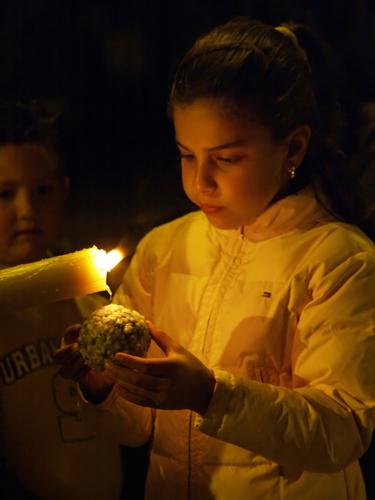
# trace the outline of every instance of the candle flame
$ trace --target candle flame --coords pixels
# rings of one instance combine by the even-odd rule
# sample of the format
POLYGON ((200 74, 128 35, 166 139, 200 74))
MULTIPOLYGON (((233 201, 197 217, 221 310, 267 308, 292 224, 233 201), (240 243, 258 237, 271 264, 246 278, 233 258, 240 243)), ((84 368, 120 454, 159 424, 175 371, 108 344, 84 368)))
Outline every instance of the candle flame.
POLYGON ((106 256, 106 262, 107 270, 109 271, 119 263, 125 256, 123 252, 116 248, 116 249, 111 250, 106 256))
POLYGON ((95 263, 96 267, 102 269, 106 272, 108 272, 114 267, 125 257, 124 253, 117 249, 115 249, 107 253, 105 250, 98 250, 98 251, 95 257, 95 263))

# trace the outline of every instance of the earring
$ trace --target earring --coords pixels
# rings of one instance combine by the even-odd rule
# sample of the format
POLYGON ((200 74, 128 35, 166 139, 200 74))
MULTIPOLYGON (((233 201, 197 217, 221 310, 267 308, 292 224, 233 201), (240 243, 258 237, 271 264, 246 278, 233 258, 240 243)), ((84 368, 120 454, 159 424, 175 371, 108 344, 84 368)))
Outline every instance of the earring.
POLYGON ((289 166, 288 170, 288 174, 289 172, 290 179, 294 179, 295 177, 296 171, 296 167, 293 163, 289 166))

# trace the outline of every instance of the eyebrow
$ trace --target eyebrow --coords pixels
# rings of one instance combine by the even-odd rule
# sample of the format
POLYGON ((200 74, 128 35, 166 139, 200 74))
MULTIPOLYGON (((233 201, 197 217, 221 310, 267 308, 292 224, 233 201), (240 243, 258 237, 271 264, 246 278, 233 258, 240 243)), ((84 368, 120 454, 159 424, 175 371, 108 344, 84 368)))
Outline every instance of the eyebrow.
MULTIPOLYGON (((51 181, 60 180, 61 175, 56 176, 54 172, 53 174, 49 175, 44 175, 40 177, 31 178, 26 181, 28 182, 34 183, 47 182, 51 181)), ((0 185, 3 186, 16 186, 24 183, 23 181, 20 183, 19 179, 14 179, 10 178, 1 179, 1 175, 0 177, 0 185)))
MULTIPOLYGON (((222 144, 208 148, 204 148, 205 150, 210 152, 219 150, 232 148, 235 147, 243 146, 248 142, 242 139, 241 139, 227 143, 222 144)), ((185 146, 178 141, 176 139, 176 145, 186 150, 191 150, 186 146, 185 146)))

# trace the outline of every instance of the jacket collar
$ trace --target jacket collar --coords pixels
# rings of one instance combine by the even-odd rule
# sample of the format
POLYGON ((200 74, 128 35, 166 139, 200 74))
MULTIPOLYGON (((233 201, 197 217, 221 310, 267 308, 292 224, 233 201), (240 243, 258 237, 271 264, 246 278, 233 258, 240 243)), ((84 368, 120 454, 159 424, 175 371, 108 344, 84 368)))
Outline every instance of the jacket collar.
POLYGON ((295 230, 307 229, 336 219, 326 211, 318 201, 311 188, 307 187, 297 193, 288 196, 276 202, 270 206, 252 223, 242 228, 242 232, 247 239, 254 242, 261 241, 295 230))

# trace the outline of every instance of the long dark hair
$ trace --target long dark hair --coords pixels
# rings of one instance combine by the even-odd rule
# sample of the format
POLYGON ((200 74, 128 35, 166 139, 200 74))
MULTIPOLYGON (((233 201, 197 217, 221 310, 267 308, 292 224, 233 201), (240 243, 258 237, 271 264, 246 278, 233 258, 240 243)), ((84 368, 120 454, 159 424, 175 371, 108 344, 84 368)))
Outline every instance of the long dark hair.
POLYGON ((369 214, 368 203, 364 204, 362 196, 355 192, 354 183, 359 184, 342 149, 341 141, 345 135, 346 118, 335 90, 333 64, 329 46, 307 26, 289 23, 277 28, 242 16, 219 26, 197 40, 178 65, 170 90, 169 111, 175 105, 188 104, 199 98, 209 98, 220 99, 235 112, 243 113, 250 109, 268 126, 276 140, 284 138, 298 125, 308 124, 312 131, 311 141, 303 162, 291 183, 289 192, 293 193, 308 185, 313 187, 318 198, 339 219, 359 225, 367 232, 371 232, 365 220, 369 214))

